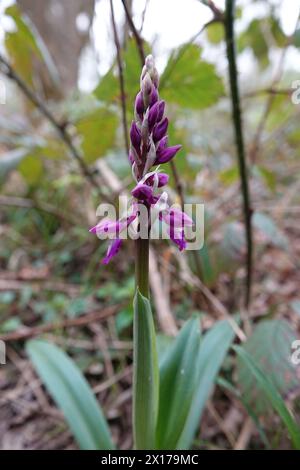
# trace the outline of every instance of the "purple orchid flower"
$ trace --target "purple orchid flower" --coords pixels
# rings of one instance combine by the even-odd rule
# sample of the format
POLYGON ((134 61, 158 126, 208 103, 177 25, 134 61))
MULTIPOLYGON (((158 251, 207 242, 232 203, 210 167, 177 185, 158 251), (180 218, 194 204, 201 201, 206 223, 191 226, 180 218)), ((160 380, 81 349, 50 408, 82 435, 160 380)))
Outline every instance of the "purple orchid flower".
POLYGON ((136 96, 134 108, 134 117, 130 130, 130 145, 129 161, 132 167, 132 172, 137 184, 131 192, 132 197, 131 206, 127 215, 116 222, 103 220, 89 231, 95 233, 101 238, 107 233, 111 239, 103 264, 107 264, 118 252, 122 244, 121 233, 133 225, 138 215, 137 206, 142 203, 146 206, 149 216, 149 220, 155 220, 156 216, 167 225, 167 230, 171 239, 182 252, 186 247, 184 228, 193 225, 192 219, 178 208, 172 208, 167 205, 167 192, 159 193, 159 189, 165 186, 168 182, 168 175, 157 170, 151 171, 152 166, 169 162, 181 150, 181 145, 167 147, 168 141, 167 131, 169 122, 167 117, 164 117, 165 107, 165 102, 159 98, 158 88, 159 78, 152 56, 147 56, 140 78, 140 90, 136 96), (154 214, 154 219, 150 216, 154 214))

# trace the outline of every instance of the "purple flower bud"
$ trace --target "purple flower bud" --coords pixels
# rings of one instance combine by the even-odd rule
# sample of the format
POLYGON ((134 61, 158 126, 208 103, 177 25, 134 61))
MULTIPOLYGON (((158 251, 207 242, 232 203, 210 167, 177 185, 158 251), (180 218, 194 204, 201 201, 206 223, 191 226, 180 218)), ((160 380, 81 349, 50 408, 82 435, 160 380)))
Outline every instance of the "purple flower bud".
POLYGON ((150 205, 156 202, 156 198, 153 194, 153 187, 148 185, 145 183, 139 183, 132 191, 131 193, 134 197, 140 201, 141 201, 150 205))
POLYGON ((169 178, 168 174, 164 173, 158 173, 158 187, 162 187, 164 186, 168 183, 169 179, 169 178))
POLYGON ((154 175, 152 174, 146 181, 147 184, 153 185, 154 183, 155 176, 157 177, 158 181, 158 187, 162 187, 166 185, 168 183, 169 177, 166 173, 157 173, 154 175))
POLYGON ((141 132, 134 121, 132 121, 130 132, 130 136, 131 142, 138 154, 140 154, 141 134, 141 132))
POLYGON ((144 106, 142 92, 139 92, 136 97, 135 104, 135 110, 138 115, 142 118, 144 111, 144 106))
POLYGON ((161 151, 159 155, 158 155, 155 163, 157 164, 166 163, 170 161, 182 147, 181 145, 175 145, 177 146, 168 147, 161 151))
POLYGON ((162 139, 165 135, 167 131, 168 125, 168 119, 166 118, 164 118, 160 123, 156 124, 153 130, 153 141, 156 142, 157 142, 162 139))
POLYGON ((151 132, 154 126, 158 119, 159 105, 159 103, 157 102, 151 107, 149 111, 148 120, 149 132, 151 132))
POLYGON ((149 103, 150 107, 154 105, 158 100, 158 98, 159 98, 157 89, 154 87, 152 87, 152 89, 149 103))
POLYGON ((162 151, 166 148, 168 141, 168 136, 164 136, 159 142, 157 146, 157 155, 159 156, 162 151))
POLYGON ((149 72, 150 71, 154 68, 155 64, 154 66, 154 60, 152 55, 150 53, 145 59, 145 66, 149 72))
POLYGON ((141 88, 144 104, 145 107, 149 107, 148 106, 150 102, 150 98, 152 91, 154 87, 151 79, 149 73, 146 73, 144 79, 143 77, 141 88))
POLYGON ((160 122, 162 119, 164 114, 165 106, 165 101, 160 101, 159 104, 159 109, 157 121, 160 122))
POLYGON ((153 187, 150 186, 144 183, 140 183, 135 186, 135 187, 131 192, 131 193, 135 198, 140 199, 148 198, 148 197, 152 196, 153 191, 153 187))

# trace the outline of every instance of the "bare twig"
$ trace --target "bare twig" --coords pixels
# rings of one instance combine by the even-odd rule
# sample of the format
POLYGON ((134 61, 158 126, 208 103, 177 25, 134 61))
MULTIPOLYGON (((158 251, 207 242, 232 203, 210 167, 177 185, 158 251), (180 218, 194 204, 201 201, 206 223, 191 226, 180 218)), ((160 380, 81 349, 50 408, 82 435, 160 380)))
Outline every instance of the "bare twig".
POLYGON ((129 25, 136 42, 138 50, 140 56, 140 60, 142 65, 143 66, 145 62, 145 55, 144 51, 143 40, 139 34, 132 19, 129 9, 127 5, 126 0, 122 0, 122 2, 124 9, 127 21, 129 25))
POLYGON ((164 78, 160 80, 160 89, 164 89, 163 88, 169 77, 178 63, 182 58, 187 51, 190 45, 194 43, 196 40, 204 31, 209 25, 223 21, 222 17, 214 17, 214 18, 210 20, 202 26, 200 30, 195 34, 181 47, 179 52, 176 56, 176 58, 168 69, 168 73, 164 73, 163 77, 164 78))
POLYGON ((118 35, 115 19, 114 11, 113 0, 110 0, 111 16, 115 44, 117 53, 117 61, 119 73, 119 79, 121 98, 122 119, 123 125, 124 138, 127 154, 129 154, 129 146, 128 131, 126 113, 126 99, 124 79, 124 75, 122 59, 121 54, 121 48, 118 35))
POLYGON ((2 71, 8 78, 15 82, 18 87, 27 98, 53 126, 75 160, 77 161, 82 173, 89 182, 96 188, 98 192, 103 198, 108 199, 102 192, 97 181, 96 180, 86 164, 80 152, 74 144, 67 130, 68 124, 67 122, 60 123, 39 97, 32 91, 18 74, 4 57, 1 53, 0 56, 0 64, 2 64, 2 71))
POLYGON ((271 87, 253 91, 248 92, 244 93, 242 97, 245 98, 249 98, 256 97, 262 95, 284 95, 289 96, 292 94, 292 90, 289 88, 280 88, 272 87, 271 85, 271 87))
POLYGON ((146 15, 147 9, 149 5, 149 0, 145 0, 145 3, 144 8, 142 14, 141 26, 140 27, 139 34, 141 34, 143 29, 146 15))
POLYGON ((244 144, 242 125, 242 117, 240 107, 240 101, 238 83, 238 75, 236 61, 234 35, 234 0, 226 0, 226 7, 225 30, 227 49, 227 55, 229 70, 229 77, 231 93, 232 111, 232 115, 235 133, 236 145, 239 168, 243 199, 243 209, 245 222, 247 246, 247 276, 246 285, 245 308, 249 307, 251 297, 252 275, 253 264, 252 257, 253 245, 252 236, 251 217, 252 213, 250 203, 250 196, 248 184, 248 179, 246 162, 244 144))
POLYGON ((0 335, 0 340, 7 341, 11 341, 24 340, 28 338, 37 336, 50 331, 57 330, 64 328, 73 327, 78 327, 101 320, 103 320, 115 314, 116 311, 119 306, 114 306, 104 307, 101 311, 97 310, 89 313, 83 316, 76 318, 67 319, 63 321, 59 322, 51 323, 31 328, 25 327, 16 331, 9 333, 0 335))
POLYGON ((240 434, 235 444, 234 449, 235 450, 242 450, 246 449, 251 438, 251 436, 254 430, 254 424, 251 418, 249 416, 245 421, 240 434))

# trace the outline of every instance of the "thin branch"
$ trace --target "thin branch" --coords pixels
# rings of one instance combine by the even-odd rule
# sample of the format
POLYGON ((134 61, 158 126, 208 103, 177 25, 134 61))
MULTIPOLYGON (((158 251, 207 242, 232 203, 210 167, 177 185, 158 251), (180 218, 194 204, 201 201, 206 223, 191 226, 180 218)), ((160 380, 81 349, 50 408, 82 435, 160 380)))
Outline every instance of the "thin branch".
POLYGON ((122 2, 124 9, 127 21, 129 25, 136 42, 138 50, 140 56, 140 60, 142 65, 143 66, 145 62, 145 56, 144 49, 143 40, 139 34, 132 19, 131 14, 127 5, 126 0, 122 0, 122 2))
POLYGON ((104 199, 108 198, 104 195, 103 195, 98 183, 95 179, 93 174, 90 171, 78 149, 75 146, 67 130, 68 123, 66 122, 61 123, 57 121, 52 112, 48 109, 40 98, 32 91, 4 57, 0 53, 0 64, 4 65, 3 73, 10 79, 15 82, 18 87, 27 98, 53 126, 64 143, 68 148, 73 157, 78 163, 82 173, 85 177, 104 199))
POLYGON ((141 32, 142 33, 145 21, 146 14, 149 4, 149 0, 145 0, 145 3, 144 8, 142 14, 141 26, 140 27, 139 33, 141 36, 141 32))
POLYGON ((172 65, 168 68, 168 73, 164 73, 163 79, 161 80, 160 81, 160 89, 164 88, 165 83, 168 79, 171 74, 178 63, 182 58, 188 49, 191 44, 193 44, 206 28, 212 24, 217 23, 223 22, 223 21, 222 17, 214 17, 203 25, 199 31, 195 34, 181 47, 179 52, 177 55, 175 60, 173 60, 172 65))
POLYGON ((126 99, 124 79, 124 73, 122 60, 121 53, 121 48, 118 36, 114 12, 113 0, 110 0, 111 13, 111 17, 114 36, 114 40, 116 48, 117 54, 117 61, 119 73, 119 80, 121 96, 121 101, 122 117, 124 137, 127 155, 129 154, 129 144, 128 131, 126 113, 126 99))
POLYGON ((251 98, 263 95, 284 95, 289 96, 291 95, 293 91, 289 88, 280 88, 268 87, 270 88, 266 88, 248 92, 244 93, 242 97, 245 98, 251 98))
POLYGON ((229 70, 229 78, 231 94, 232 110, 232 115, 234 127, 237 153, 242 190, 243 200, 243 208, 245 223, 247 246, 247 271, 246 290, 245 305, 247 309, 250 303, 252 279, 252 253, 253 249, 252 234, 251 219, 252 211, 250 205, 250 197, 248 183, 248 179, 246 163, 242 125, 242 119, 240 107, 240 101, 238 83, 238 74, 236 62, 234 35, 234 0, 226 0, 225 32, 226 36, 227 51, 227 55, 229 70))

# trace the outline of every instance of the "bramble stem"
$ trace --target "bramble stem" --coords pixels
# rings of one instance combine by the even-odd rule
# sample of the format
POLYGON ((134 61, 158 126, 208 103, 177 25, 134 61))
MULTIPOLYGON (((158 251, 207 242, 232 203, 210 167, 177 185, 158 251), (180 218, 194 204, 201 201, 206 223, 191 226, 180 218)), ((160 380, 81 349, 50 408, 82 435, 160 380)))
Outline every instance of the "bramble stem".
POLYGON ((235 0, 226 0, 225 29, 227 49, 227 56, 229 68, 229 77, 231 94, 232 108, 232 115, 234 127, 238 161, 243 199, 243 208, 245 223, 247 247, 247 273, 246 288, 245 307, 248 308, 250 303, 252 279, 252 254, 253 248, 252 235, 251 218, 252 212, 250 204, 250 197, 248 183, 248 179, 245 155, 244 143, 242 127, 242 119, 240 107, 240 101, 238 83, 238 75, 236 61, 234 35, 234 10, 235 0))

